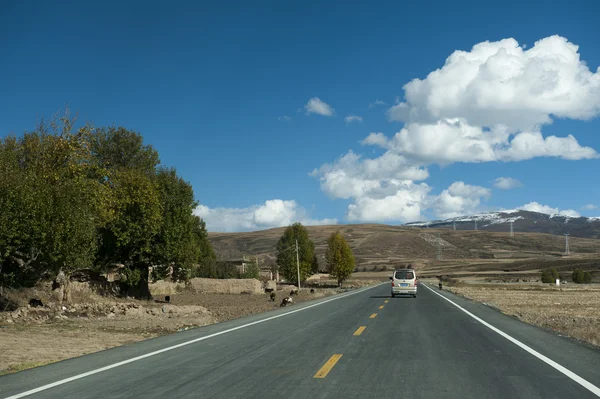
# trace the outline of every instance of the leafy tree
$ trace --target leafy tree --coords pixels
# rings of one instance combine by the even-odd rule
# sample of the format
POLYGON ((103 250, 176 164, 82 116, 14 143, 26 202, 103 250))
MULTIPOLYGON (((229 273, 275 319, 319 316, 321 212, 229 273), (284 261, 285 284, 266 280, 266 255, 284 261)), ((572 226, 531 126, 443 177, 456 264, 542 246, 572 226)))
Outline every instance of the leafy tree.
POLYGON ((254 279, 259 279, 260 275, 260 270, 259 265, 256 260, 251 260, 253 261, 248 262, 246 266, 245 271, 241 276, 241 278, 254 279))
POLYGON ((319 271, 319 266, 318 259, 315 252, 315 255, 314 253, 312 261, 311 266, 311 270, 313 274, 317 274, 319 271))
POLYGON ((306 228, 300 223, 295 223, 290 226, 288 226, 279 240, 276 245, 277 253, 277 263, 280 273, 287 281, 291 281, 298 284, 296 253, 295 248, 297 239, 298 245, 300 280, 304 281, 310 273, 312 261, 314 256, 314 243, 310 240, 306 228))
POLYGON ((339 231, 335 233, 332 233, 328 240, 328 246, 325 256, 329 273, 332 277, 336 278, 339 286, 341 286, 343 281, 349 277, 350 277, 355 267, 355 259, 349 246, 341 233, 339 231))
POLYGON ((543 283, 555 283, 556 279, 560 278, 559 274, 555 268, 550 268, 552 269, 546 269, 542 271, 541 279, 543 283))
POLYGON ((584 282, 584 274, 583 270, 579 269, 575 269, 572 274, 572 279, 574 283, 581 284, 584 282))

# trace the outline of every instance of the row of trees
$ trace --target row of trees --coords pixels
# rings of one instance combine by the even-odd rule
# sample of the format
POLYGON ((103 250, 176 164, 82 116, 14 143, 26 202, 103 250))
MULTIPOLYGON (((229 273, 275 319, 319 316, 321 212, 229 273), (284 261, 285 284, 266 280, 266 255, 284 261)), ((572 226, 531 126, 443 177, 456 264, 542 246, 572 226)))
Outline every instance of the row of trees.
MULTIPOLYGON (((592 282, 592 276, 590 272, 579 269, 575 269, 573 272, 571 277, 573 282, 577 284, 588 284, 592 282)), ((555 268, 552 268, 543 270, 541 275, 541 279, 543 283, 554 283, 558 279, 562 280, 566 280, 566 278, 561 277, 558 272, 555 268)))
MULTIPOLYGON (((277 255, 276 264, 281 275, 288 281, 294 282, 298 285, 298 269, 299 267, 300 281, 304 281, 311 275, 319 272, 319 264, 315 253, 313 241, 309 237, 306 228, 300 223, 295 223, 286 229, 276 245, 277 255)), ((329 238, 325 257, 329 274, 336 279, 339 285, 352 274, 355 268, 355 259, 349 246, 340 232, 334 232, 329 238)))
POLYGON ((197 205, 191 185, 177 175, 175 169, 162 166, 157 152, 152 146, 144 144, 141 135, 121 127, 94 128, 88 125, 75 130, 73 120, 67 115, 47 123, 42 122, 35 130, 20 137, 8 136, 0 141, 0 267, 0 285, 9 286, 31 285, 42 278, 51 278, 61 271, 68 275, 74 271, 91 268, 97 271, 105 270, 115 264, 123 264, 127 285, 147 289, 148 267, 153 266, 153 278, 162 278, 172 266, 175 280, 190 278, 193 265, 214 262, 215 255, 208 240, 205 223, 192 212, 197 205))

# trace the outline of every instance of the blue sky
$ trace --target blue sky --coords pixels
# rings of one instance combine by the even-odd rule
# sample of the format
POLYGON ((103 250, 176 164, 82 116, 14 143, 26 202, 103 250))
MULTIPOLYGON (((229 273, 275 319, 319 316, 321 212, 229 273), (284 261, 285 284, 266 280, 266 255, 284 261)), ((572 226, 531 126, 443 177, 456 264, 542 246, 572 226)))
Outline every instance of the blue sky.
MULTIPOLYGON (((0 137, 34 128, 37 118, 48 117, 68 105, 82 119, 98 126, 116 124, 139 132, 160 152, 162 163, 175 167, 193 186, 200 205, 198 212, 213 230, 253 230, 292 223, 371 222, 399 223, 504 208, 524 207, 551 212, 597 216, 600 212, 600 189, 596 175, 600 162, 595 151, 600 151, 600 45, 599 3, 591 1, 547 2, 504 2, 495 6, 470 1, 446 2, 252 2, 221 2, 208 5, 204 2, 62 2, 4 1, 0 8, 0 137), (518 180, 514 188, 498 189, 494 181, 502 176, 518 180), (344 121, 353 114, 363 120, 344 121)), ((506 179, 499 185, 513 187, 506 179)))

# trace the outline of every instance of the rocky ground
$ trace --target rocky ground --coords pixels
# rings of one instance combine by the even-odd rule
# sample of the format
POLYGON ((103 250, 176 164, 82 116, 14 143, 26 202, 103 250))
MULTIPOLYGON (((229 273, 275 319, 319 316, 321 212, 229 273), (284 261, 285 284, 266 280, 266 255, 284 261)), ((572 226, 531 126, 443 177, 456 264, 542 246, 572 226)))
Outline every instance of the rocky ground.
MULTIPOLYGON (((152 301, 141 301, 90 295, 78 295, 74 301, 62 304, 48 300, 41 307, 22 306, 12 311, 0 312, 0 374, 19 370, 69 358, 169 333, 237 318, 278 308, 282 299, 290 293, 292 286, 280 286, 276 293, 276 300, 271 302, 269 294, 228 294, 202 293, 186 290, 171 295, 169 303, 164 302, 164 296, 158 296, 152 301)), ((372 284, 378 281, 366 280, 349 281, 342 289, 336 288, 333 281, 323 280, 311 283, 315 293, 310 293, 310 288, 303 289, 294 299, 295 304, 372 284)), ((50 298, 38 291, 39 297, 50 298)))

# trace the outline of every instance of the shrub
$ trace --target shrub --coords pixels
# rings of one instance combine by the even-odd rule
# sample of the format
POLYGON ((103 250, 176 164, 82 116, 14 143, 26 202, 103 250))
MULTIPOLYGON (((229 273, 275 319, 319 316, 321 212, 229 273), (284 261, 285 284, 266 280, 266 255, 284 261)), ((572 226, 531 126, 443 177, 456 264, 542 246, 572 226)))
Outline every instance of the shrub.
POLYGON ((592 281, 592 277, 591 273, 586 271, 583 275, 583 283, 588 284, 590 284, 592 281))
POLYGON ((555 278, 551 270, 550 269, 546 269, 542 271, 541 276, 542 283, 553 283, 555 282, 555 278))
POLYGON ((573 282, 579 284, 585 283, 584 282, 584 272, 580 269, 576 269, 573 271, 572 278, 573 282))

